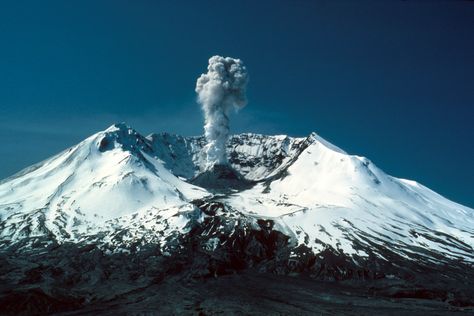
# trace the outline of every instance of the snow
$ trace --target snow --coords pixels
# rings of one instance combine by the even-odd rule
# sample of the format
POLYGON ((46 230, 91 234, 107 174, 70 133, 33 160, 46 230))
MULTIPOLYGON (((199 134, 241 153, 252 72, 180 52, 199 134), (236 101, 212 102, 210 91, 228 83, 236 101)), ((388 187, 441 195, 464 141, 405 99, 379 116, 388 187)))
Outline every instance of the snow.
MULTIPOLYGON (((276 229, 289 236, 294 245, 304 244, 317 252, 330 247, 346 254, 368 256, 356 244, 372 243, 391 248, 406 257, 408 253, 407 246, 416 246, 448 256, 474 262, 474 210, 451 201, 414 181, 396 178, 386 174, 365 157, 351 155, 314 133, 304 138, 293 138, 285 135, 269 136, 254 134, 233 135, 228 141, 227 150, 231 166, 246 179, 256 182, 250 189, 214 196, 229 208, 255 218, 274 219, 276 229)), ((124 124, 116 124, 53 157, 0 182, 0 238, 14 241, 25 237, 42 236, 52 233, 59 241, 69 240, 80 241, 90 240, 100 233, 105 236, 101 242, 123 249, 134 241, 164 243, 167 236, 184 233, 190 219, 202 216, 191 201, 213 196, 210 192, 189 182, 204 170, 206 164, 202 149, 205 144, 204 137, 184 137, 167 133, 153 134, 145 138, 124 124)))
POLYGON ((41 209, 46 218, 46 228, 60 236, 60 230, 66 226, 70 231, 78 221, 96 226, 109 220, 152 208, 161 209, 188 204, 191 200, 210 195, 205 190, 178 179, 166 169, 161 161, 153 158, 143 150, 137 147, 128 147, 130 139, 125 138, 117 139, 117 132, 131 136, 134 143, 134 131, 123 125, 114 125, 103 132, 97 133, 79 144, 52 158, 39 168, 0 185, 0 209, 2 218, 8 218, 13 214, 41 209), (104 138, 114 139, 113 148, 102 152, 98 146, 104 138), (61 217, 67 223, 63 225, 58 222, 61 217))
POLYGON ((472 247, 461 251, 466 260, 474 261, 472 249, 474 242, 474 210, 450 201, 416 182, 398 179, 385 174, 366 158, 351 155, 311 134, 314 142, 305 149, 287 170, 287 175, 266 184, 261 183, 248 190, 228 196, 224 200, 234 208, 249 214, 263 216, 278 220, 291 231, 297 232, 297 243, 307 245, 316 250, 322 250, 327 244, 347 254, 358 254, 353 242, 357 232, 369 232, 378 239, 391 243, 424 247, 451 256, 449 249, 430 239, 413 237, 409 232, 414 229, 435 236, 440 233, 445 233, 472 247), (397 231, 389 230, 389 226, 398 227, 397 231))

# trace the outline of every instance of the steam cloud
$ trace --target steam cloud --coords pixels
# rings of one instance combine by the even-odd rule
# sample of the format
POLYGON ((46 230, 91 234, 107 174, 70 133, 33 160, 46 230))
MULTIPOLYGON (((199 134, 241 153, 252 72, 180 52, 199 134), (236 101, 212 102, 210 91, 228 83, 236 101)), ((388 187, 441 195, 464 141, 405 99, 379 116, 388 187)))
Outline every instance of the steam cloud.
POLYGON ((227 160, 225 148, 227 139, 229 135, 229 114, 232 109, 238 110, 244 107, 247 103, 245 90, 248 80, 248 76, 246 68, 241 60, 228 57, 214 56, 209 59, 208 72, 200 76, 197 81, 195 90, 198 95, 198 101, 201 105, 205 116, 205 136, 208 142, 205 149, 207 157, 208 168, 216 164, 221 165, 227 164, 227 160))

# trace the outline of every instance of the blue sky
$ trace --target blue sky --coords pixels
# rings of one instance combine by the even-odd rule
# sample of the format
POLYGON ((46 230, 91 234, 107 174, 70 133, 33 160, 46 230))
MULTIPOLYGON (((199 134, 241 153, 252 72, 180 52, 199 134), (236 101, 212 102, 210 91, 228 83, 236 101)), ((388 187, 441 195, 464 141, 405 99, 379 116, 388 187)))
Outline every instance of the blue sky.
POLYGON ((194 86, 196 78, 204 72, 210 55, 219 54, 243 59, 249 70, 248 106, 231 120, 232 132, 252 132, 304 136, 314 131, 350 153, 367 156, 389 174, 418 181, 453 200, 474 207, 474 123, 474 2, 464 1, 256 1, 0 1, 0 31, 2 43, 0 51, 0 178, 4 178, 24 167, 48 157, 117 121, 125 121, 143 134, 164 131, 190 135, 202 134, 202 116, 195 100, 194 86))

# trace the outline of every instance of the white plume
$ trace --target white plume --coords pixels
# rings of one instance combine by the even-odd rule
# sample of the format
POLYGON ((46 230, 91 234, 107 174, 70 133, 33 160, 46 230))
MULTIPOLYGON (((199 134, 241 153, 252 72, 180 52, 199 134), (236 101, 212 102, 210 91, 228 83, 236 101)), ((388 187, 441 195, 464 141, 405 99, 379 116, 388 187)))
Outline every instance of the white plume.
POLYGON ((208 72, 200 76, 197 81, 195 90, 198 95, 198 101, 201 105, 205 116, 205 136, 208 142, 206 149, 208 167, 217 164, 222 165, 227 164, 227 160, 225 148, 226 143, 229 133, 229 114, 232 109, 242 109, 247 103, 245 91, 248 80, 248 76, 246 68, 241 60, 228 57, 214 56, 209 59, 208 72))

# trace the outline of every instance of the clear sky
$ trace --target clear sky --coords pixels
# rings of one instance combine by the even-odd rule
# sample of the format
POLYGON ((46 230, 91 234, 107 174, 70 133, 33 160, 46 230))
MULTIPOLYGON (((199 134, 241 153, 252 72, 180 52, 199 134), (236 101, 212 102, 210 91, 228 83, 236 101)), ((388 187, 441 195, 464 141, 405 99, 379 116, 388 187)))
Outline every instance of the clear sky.
POLYGON ((247 107, 231 119, 231 132, 251 132, 304 136, 313 131, 351 153, 366 156, 389 174, 418 181, 453 200, 474 208, 474 1, 305 1, 301 0, 275 1, 0 1, 0 178, 7 177, 22 168, 46 158, 115 122, 124 121, 143 134, 165 131, 188 135, 202 134, 202 118, 194 93, 195 80, 205 70, 209 56, 216 54, 241 58, 247 65, 250 75, 247 107))

